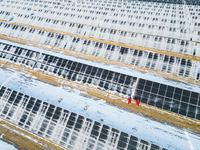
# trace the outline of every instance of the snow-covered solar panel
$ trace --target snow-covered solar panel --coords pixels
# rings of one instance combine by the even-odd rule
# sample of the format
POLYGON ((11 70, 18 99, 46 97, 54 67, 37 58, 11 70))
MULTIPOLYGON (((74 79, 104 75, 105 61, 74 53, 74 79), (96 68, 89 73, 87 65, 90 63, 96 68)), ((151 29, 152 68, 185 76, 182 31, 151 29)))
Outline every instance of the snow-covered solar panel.
POLYGON ((72 81, 78 82, 104 90, 116 93, 117 94, 126 96, 131 94, 132 90, 132 88, 136 82, 137 78, 129 76, 115 72, 93 66, 88 65, 61 58, 55 57, 50 55, 42 54, 35 67, 35 69, 39 70, 40 71, 58 76, 72 81))
MULTIPOLYGON (((156 55, 155 59, 149 58, 151 52, 132 49, 124 47, 106 44, 104 43, 91 41, 65 35, 61 34, 44 31, 28 27, 18 26, 17 31, 13 24, 5 23, 0 23, 0 30, 3 34, 10 35, 20 38, 53 46, 67 49, 87 54, 108 59, 121 62, 126 63, 133 65, 160 71, 174 74, 191 78, 195 79, 198 71, 199 61, 187 60, 181 58, 170 56, 154 53, 156 55), (192 64, 187 67, 185 65, 189 63, 192 64), (184 60, 186 63, 180 63, 184 60), (168 61, 172 58, 175 60, 168 61), (112 47, 112 49, 109 48, 112 47)), ((182 40, 177 40, 177 46, 180 52, 183 53, 187 52, 189 48, 190 49, 196 45, 193 42, 190 46, 190 42, 182 40)), ((171 39, 165 39, 165 43, 166 43, 168 47, 168 43, 174 45, 175 40, 171 39)), ((146 38, 149 43, 153 43, 148 39, 156 40, 152 38, 149 34, 146 38)), ((131 34, 138 40, 139 34, 131 34)), ((167 48, 172 49, 173 45, 167 48)), ((193 56, 194 47, 191 53, 193 56)), ((161 40, 157 37, 156 41, 161 40)), ((155 46, 155 44, 151 46, 155 46)))
POLYGON ((30 68, 34 67, 35 64, 39 55, 39 52, 37 52, 25 49, 18 47, 13 46, 6 44, 0 43, 0 58, 8 61, 11 61, 17 64, 30 68))
POLYGON ((61 58, 37 52, 30 50, 25 49, 18 47, 13 47, 13 46, 1 43, 0 52, 0 58, 5 60, 10 61, 23 66, 37 69, 37 70, 50 74, 61 77, 65 79, 77 82, 91 86, 102 90, 109 91, 116 94, 126 97, 132 93, 132 89, 136 83, 137 77, 134 77, 127 75, 115 72, 89 65, 80 63, 74 61, 61 58))
MULTIPOLYGON (((68 80, 77 82, 100 89, 109 92, 125 97, 134 94, 134 99, 140 99, 144 103, 160 108, 193 118, 200 120, 200 98, 199 93, 197 93, 186 90, 181 89, 150 81, 146 81, 146 80, 124 74, 119 73, 89 65, 66 59, 46 54, 24 49, 1 43, 0 52, 0 57, 3 59, 22 65, 27 67, 31 67, 37 70, 63 78, 68 80), (175 93, 176 89, 178 89, 179 93, 175 93)), ((186 60, 182 59, 181 64, 186 66, 186 60)), ((184 68, 181 68, 180 73, 184 72, 184 68)), ((169 56, 163 59, 165 60, 169 60, 169 56)), ((137 55, 143 55, 143 50, 142 52, 137 55)), ((188 65, 191 65, 191 62, 187 62, 188 65)))
POLYGON ((51 140, 67 148, 72 149, 91 149, 89 150, 97 149, 101 150, 110 149, 137 150, 135 149, 156 150, 166 150, 166 149, 131 135, 101 123, 85 117, 43 101, 29 96, 11 89, 7 88, 3 86, 0 86, 0 116, 4 118, 25 128, 26 129, 51 140))

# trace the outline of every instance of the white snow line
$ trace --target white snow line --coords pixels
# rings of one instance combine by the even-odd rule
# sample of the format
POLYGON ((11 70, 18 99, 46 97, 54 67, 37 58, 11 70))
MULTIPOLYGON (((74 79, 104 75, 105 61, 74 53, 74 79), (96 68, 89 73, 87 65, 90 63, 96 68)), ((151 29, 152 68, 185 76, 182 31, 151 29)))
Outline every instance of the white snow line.
POLYGON ((0 135, 0 139, 3 139, 4 133, 0 135))
POLYGON ((16 75, 16 73, 14 73, 11 77, 4 82, 1 86, 5 85, 8 81, 16 75))
POLYGON ((184 132, 188 141, 190 148, 190 150, 194 150, 192 143, 190 139, 187 131, 186 130, 185 128, 184 131, 184 132))
POLYGON ((64 50, 59 53, 61 54, 65 51, 64 50))
POLYGON ((8 63, 8 60, 7 62, 1 65, 1 67, 2 67, 8 63))

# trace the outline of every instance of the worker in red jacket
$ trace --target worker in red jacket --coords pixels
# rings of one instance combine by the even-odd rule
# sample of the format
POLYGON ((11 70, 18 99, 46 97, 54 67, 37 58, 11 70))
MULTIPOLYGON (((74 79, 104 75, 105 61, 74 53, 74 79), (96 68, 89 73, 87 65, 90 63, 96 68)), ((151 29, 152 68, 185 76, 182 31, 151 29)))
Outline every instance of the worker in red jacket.
POLYGON ((129 104, 131 104, 132 98, 130 96, 128 103, 129 104))
POLYGON ((139 107, 140 102, 139 98, 138 100, 137 98, 136 105, 138 105, 139 107))

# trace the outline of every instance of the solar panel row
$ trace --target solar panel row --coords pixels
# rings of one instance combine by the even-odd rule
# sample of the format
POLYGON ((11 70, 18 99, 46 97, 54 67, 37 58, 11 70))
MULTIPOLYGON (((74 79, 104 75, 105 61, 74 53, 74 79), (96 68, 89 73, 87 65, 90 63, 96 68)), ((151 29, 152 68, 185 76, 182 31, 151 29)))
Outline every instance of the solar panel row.
POLYGON ((22 65, 26 67, 34 68, 40 71, 60 77, 68 80, 78 82, 90 86, 125 97, 134 93, 134 100, 138 99, 142 101, 141 102, 163 109, 183 115, 196 119, 200 120, 200 100, 199 93, 194 92, 166 85, 151 81, 146 80, 112 71, 100 68, 93 66, 70 60, 42 53, 21 48, 17 47, 13 47, 10 45, 2 43, 3 47, 0 49, 4 49, 0 53, 0 57, 9 61, 22 65))
MULTIPOLYGON (((198 70, 199 63, 198 61, 188 60, 176 57, 144 51, 135 49, 131 49, 126 47, 117 46, 109 44, 102 43, 69 36, 61 34, 49 32, 31 28, 13 25, 8 23, 3 23, 4 28, 2 32, 4 34, 23 39, 30 40, 35 42, 39 42, 45 44, 71 50, 87 54, 112 60, 130 64, 133 65, 146 68, 174 74, 191 78, 196 79, 198 70)), ((181 41, 181 45, 180 47, 183 52, 184 45, 181 41)))
POLYGON ((103 27, 106 19, 106 27, 107 27, 114 23, 111 28, 117 28, 121 30, 125 29, 136 29, 137 23, 138 23, 139 27, 143 27, 138 31, 146 31, 148 32, 152 30, 153 33, 159 34, 167 36, 179 36, 176 38, 185 38, 190 39, 190 35, 193 34, 192 41, 199 41, 200 37, 198 27, 200 23, 199 18, 200 13, 198 13, 200 9, 198 6, 188 5, 186 6, 189 8, 186 13, 183 10, 184 5, 179 5, 163 3, 141 2, 137 1, 121 2, 112 2, 104 1, 88 2, 90 1, 84 2, 78 1, 77 3, 73 3, 69 0, 66 5, 65 1, 61 7, 61 4, 57 5, 57 2, 51 3, 53 2, 42 1, 34 1, 34 3, 30 1, 23 2, 7 1, 6 3, 1 5, 2 10, 7 11, 9 8, 11 12, 6 12, 2 11, 0 14, 0 19, 6 19, 17 22, 23 18, 20 19, 21 15, 13 16, 13 13, 21 13, 27 14, 31 14, 30 18, 34 19, 30 23, 35 21, 36 16, 44 17, 51 16, 51 19, 55 19, 62 18, 63 21, 71 20, 73 22, 79 23, 83 22, 87 22, 88 25, 91 25, 103 27), (132 27, 125 27, 124 23, 128 25, 129 19, 136 21, 130 23, 136 25, 136 26, 132 27), (149 22, 148 29, 142 28, 149 22), (180 25, 181 31, 180 33, 178 28, 175 28, 180 25), (35 7, 42 8, 37 11, 36 12, 35 7), (102 19, 105 21, 100 23, 98 19, 102 19), (38 6, 37 2, 41 3, 45 3, 45 5, 39 4, 38 6), (163 33, 163 28, 168 30, 163 33), (160 30, 155 30, 158 26, 160 30), (136 15, 136 19, 132 14, 136 15), (179 34, 184 34, 183 36, 179 35, 179 34), (65 11, 70 13, 64 13, 65 11), (116 21, 118 25, 116 27, 116 21), (194 30, 194 33, 190 32, 194 30), (169 35, 164 35, 169 33, 169 35), (187 20, 189 19, 189 23, 187 20), (65 15, 62 17, 60 16, 65 15), (48 8, 51 7, 51 9, 48 8))
POLYGON ((156 145, 115 129, 103 124, 69 111, 48 103, 40 100, 18 92, 8 88, 1 86, 0 89, 0 116, 17 124, 33 132, 56 142, 68 148, 73 149, 79 148, 92 150, 93 149, 97 149, 101 150, 106 149, 134 150, 138 149, 159 150, 166 150, 156 145))
MULTIPOLYGON (((75 19, 72 14, 68 13, 63 18, 58 16, 54 18, 52 15, 40 16, 36 14, 35 15, 19 14, 14 17, 12 21, 20 23, 38 26, 66 32, 78 34, 88 36, 119 42, 127 43, 129 44, 133 44, 129 39, 133 39, 131 35, 133 33, 131 32, 140 33, 141 37, 151 35, 154 40, 156 36, 161 36, 164 42, 168 38, 163 38, 166 37, 173 38, 174 44, 179 43, 176 39, 186 40, 190 40, 192 31, 187 28, 181 28, 178 26, 173 25, 172 27, 166 26, 167 20, 163 19, 153 18, 151 19, 155 19, 148 23, 149 17, 145 18, 145 17, 138 16, 135 18, 132 16, 125 21, 121 21, 121 20, 117 18, 109 19, 104 19, 100 24, 94 24, 94 20, 90 20, 87 16, 81 15, 75 19), (95 31, 96 34, 92 34, 93 28, 97 28, 95 31), (88 24, 82 24, 82 22, 86 22, 88 24), (118 36, 124 37, 120 39, 118 36), (161 24, 158 26, 160 20, 161 24), (153 21, 157 19, 159 21, 153 21), (89 24, 92 27, 88 27, 89 24), (98 25, 99 28, 95 27, 98 25)), ((179 52, 184 53, 192 55, 193 53, 195 43, 191 41, 187 43, 191 45, 191 53, 189 50, 185 52, 179 52)), ((0 14, 0 19, 6 20, 8 17, 7 15, 11 12, 1 11, 0 14)), ((154 47, 150 43, 145 47, 150 47, 159 49, 168 50, 167 48, 163 47, 154 47)), ((143 38, 142 41, 151 40, 149 39, 143 38)), ((138 45, 143 46, 142 43, 138 43, 138 45)), ((169 18, 168 21, 169 23, 169 18)))
POLYGON ((42 55, 36 65, 35 68, 41 71, 59 76, 72 81, 80 82, 80 83, 96 87, 97 88, 108 91, 112 91, 117 94, 122 95, 120 94, 124 94, 124 96, 131 94, 131 90, 137 79, 136 77, 127 76, 127 75, 115 72, 100 68, 84 64, 69 60, 49 55, 43 54, 42 55))
POLYGON ((196 119, 200 120, 200 98, 199 93, 193 92, 186 90, 158 83, 159 82, 153 82, 148 80, 140 79, 139 79, 137 87, 134 94, 134 99, 139 99, 144 103, 163 109, 176 113, 196 119))
POLYGON ((18 47, 14 47, 10 45, 6 44, 2 44, 1 46, 3 46, 0 51, 0 58, 3 59, 19 64, 26 67, 33 68, 33 67, 38 70, 46 73, 55 75, 66 79, 95 87, 99 89, 100 89, 112 92, 116 94, 125 96, 126 97, 127 95, 131 95, 132 91, 132 88, 136 82, 137 78, 127 75, 115 72, 100 68, 81 63, 49 55, 42 53, 40 56, 39 52, 29 50, 18 47))
POLYGON ((0 58, 3 59, 8 60, 21 65, 29 68, 32 68, 36 62, 37 59, 39 55, 39 52, 36 52, 29 50, 18 47, 13 46, 9 45, 3 44, 0 43, 0 58))

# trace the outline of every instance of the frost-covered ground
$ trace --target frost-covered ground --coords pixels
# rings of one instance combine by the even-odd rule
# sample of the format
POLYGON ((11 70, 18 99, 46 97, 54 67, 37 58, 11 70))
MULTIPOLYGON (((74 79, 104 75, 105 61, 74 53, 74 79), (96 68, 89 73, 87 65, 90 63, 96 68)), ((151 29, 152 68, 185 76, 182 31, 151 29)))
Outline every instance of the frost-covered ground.
POLYGON ((178 128, 164 123, 158 122, 142 116, 136 113, 126 111, 110 105, 102 100, 96 100, 92 98, 87 98, 81 95, 81 92, 77 90, 73 90, 67 87, 59 87, 53 86, 47 83, 44 83, 29 75, 11 71, 4 69, 0 68, 0 84, 33 97, 43 100, 76 113, 95 120, 138 137, 145 140, 149 141, 163 147, 167 148, 171 150, 190 150, 188 149, 200 150, 200 135, 191 132, 184 129, 178 128), (63 100, 59 104, 58 100, 62 98, 63 100), (88 109, 84 110, 85 107, 88 107, 88 109), (100 120, 103 119, 103 121, 100 120))

